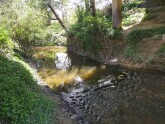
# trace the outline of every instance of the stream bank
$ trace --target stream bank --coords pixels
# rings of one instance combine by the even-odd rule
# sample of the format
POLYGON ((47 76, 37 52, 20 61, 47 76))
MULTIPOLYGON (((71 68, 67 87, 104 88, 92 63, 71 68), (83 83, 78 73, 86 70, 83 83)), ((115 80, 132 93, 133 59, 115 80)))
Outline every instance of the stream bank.
MULTIPOLYGON (((141 70, 133 70, 121 67, 118 65, 112 65, 104 64, 94 61, 87 57, 83 57, 72 53, 62 52, 55 54, 54 58, 50 59, 46 58, 36 59, 34 64, 38 65, 37 67, 38 73, 45 82, 46 88, 47 88, 45 92, 48 92, 48 96, 57 101, 60 112, 58 117, 66 121, 58 123, 63 123, 67 124, 71 123, 82 124, 121 124, 119 123, 128 124, 150 123, 153 124, 164 124, 165 109, 164 102, 165 94, 164 90, 165 86, 164 83, 165 73, 157 71, 141 70)), ((36 48, 41 50, 44 48, 36 48)))
MULTIPOLYGON (((165 6, 155 7, 150 6, 152 7, 148 8, 145 9, 146 17, 136 24, 125 27, 123 25, 123 30, 121 31, 115 30, 117 33, 114 38, 110 35, 111 36, 104 34, 98 32, 98 34, 92 33, 96 35, 94 35, 90 34, 91 40, 87 37, 85 42, 85 34, 84 37, 80 37, 78 34, 74 34, 68 35, 67 43, 68 51, 75 53, 80 55, 89 57, 97 61, 108 64, 117 64, 126 67, 134 69, 138 68, 145 69, 165 71, 165 23, 164 25, 165 19, 165 6), (147 14, 148 16, 153 18, 147 18, 147 14), (93 38, 94 40, 91 39, 93 38)), ((81 31, 75 29, 75 31, 81 34, 82 33, 83 35, 83 30, 79 30, 81 31)), ((123 18, 123 22, 124 20, 126 18, 123 18)))
MULTIPOLYGON (((143 39, 143 42, 140 42, 137 47, 138 54, 137 58, 126 58, 125 55, 125 49, 127 48, 127 44, 125 40, 124 36, 120 37, 119 39, 115 40, 106 39, 106 41, 104 40, 100 40, 101 44, 102 42, 102 47, 99 51, 98 53, 93 53, 86 51, 83 50, 83 47, 80 40, 74 37, 68 37, 68 45, 67 47, 69 52, 72 52, 82 56, 85 56, 91 58, 96 61, 107 64, 112 65, 119 65, 127 68, 134 69, 140 69, 157 70, 165 72, 165 57, 157 55, 157 51, 162 48, 165 43, 165 34, 163 35, 159 39, 151 38, 147 38, 143 39)), ((124 30, 123 35, 127 35, 128 32, 124 30)), ((135 29, 130 29, 133 30, 135 29)))

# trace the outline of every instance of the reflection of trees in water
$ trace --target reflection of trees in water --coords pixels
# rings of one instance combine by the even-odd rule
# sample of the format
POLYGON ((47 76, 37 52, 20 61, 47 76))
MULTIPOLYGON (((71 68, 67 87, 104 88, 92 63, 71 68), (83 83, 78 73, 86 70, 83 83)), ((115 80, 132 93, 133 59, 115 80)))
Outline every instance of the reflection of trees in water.
POLYGON ((56 53, 56 57, 57 56, 55 60, 56 68, 59 69, 69 69, 71 65, 71 60, 66 53, 56 53))

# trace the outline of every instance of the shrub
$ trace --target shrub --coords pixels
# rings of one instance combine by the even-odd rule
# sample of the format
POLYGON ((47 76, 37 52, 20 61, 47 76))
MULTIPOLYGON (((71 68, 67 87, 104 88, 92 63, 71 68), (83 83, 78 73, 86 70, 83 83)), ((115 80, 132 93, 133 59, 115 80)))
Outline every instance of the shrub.
POLYGON ((122 5, 123 13, 123 18, 122 22, 123 26, 129 26, 135 24, 139 22, 141 22, 142 18, 143 18, 145 13, 145 9, 142 7, 140 7, 141 5, 144 1, 145 0, 129 0, 129 2, 127 2, 122 5))
POLYGON ((101 41, 99 41, 100 37, 102 37, 104 36, 108 38, 113 39, 118 38, 121 33, 121 30, 119 29, 112 29, 112 23, 108 22, 105 18, 101 17, 93 17, 89 15, 83 18, 83 20, 79 21, 70 27, 69 34, 76 37, 78 39, 79 39, 84 50, 84 51, 92 53, 96 55, 101 47, 101 41))
POLYGON ((98 41, 96 36, 100 35, 101 34, 107 35, 109 31, 109 27, 111 26, 105 19, 96 17, 89 16, 85 17, 81 22, 78 22, 71 27, 69 33, 73 35, 77 38, 80 39, 81 42, 83 46, 83 48, 85 51, 89 51, 94 53, 101 47, 99 41, 98 41))
POLYGON ((129 26, 137 23, 140 22, 143 18, 145 14, 145 9, 139 8, 134 8, 130 10, 124 10, 123 15, 123 21, 122 22, 123 26, 129 26))
POLYGON ((27 3, 25 2, 21 4, 20 3, 19 1, 13 1, 10 3, 4 4, 0 9, 0 13, 5 13, 0 16, 0 26, 4 26, 6 30, 10 33, 10 36, 14 41, 18 43, 22 51, 26 52, 27 50, 37 38, 41 36, 41 31, 42 33, 45 28, 46 23, 45 20, 46 20, 43 12, 42 12, 38 9, 30 7, 29 7, 27 3))
POLYGON ((32 10, 33 11, 30 11, 25 15, 18 20, 17 19, 15 24, 12 24, 12 27, 13 37, 16 42, 18 42, 23 51, 26 52, 27 50, 32 44, 34 42, 38 39, 36 38, 40 38, 41 35, 40 35, 42 31, 44 28, 44 22, 43 22, 41 17, 40 19, 37 15, 37 12, 32 10))
POLYGON ((11 39, 9 37, 7 32, 4 28, 0 28, 0 49, 2 49, 6 52, 11 52, 13 48, 13 43, 11 39))
POLYGON ((89 13, 87 13, 85 9, 82 7, 78 7, 76 11, 75 12, 77 19, 78 22, 82 22, 85 17, 89 15, 89 13))

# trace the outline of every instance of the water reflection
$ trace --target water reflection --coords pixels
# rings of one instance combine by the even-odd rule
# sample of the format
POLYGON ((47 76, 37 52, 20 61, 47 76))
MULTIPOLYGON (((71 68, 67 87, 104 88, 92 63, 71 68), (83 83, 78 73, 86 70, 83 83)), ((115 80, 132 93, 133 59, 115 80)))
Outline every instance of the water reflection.
POLYGON ((89 82, 85 80, 90 80, 90 84, 92 81, 93 80, 95 80, 106 73, 108 72, 104 71, 105 69, 106 71, 106 65, 103 65, 92 60, 88 58, 83 58, 75 54, 69 53, 63 53, 59 52, 61 53, 56 53, 56 57, 54 60, 45 58, 44 62, 43 60, 37 61, 37 64, 40 65, 38 69, 38 72, 42 79, 46 82, 48 86, 52 88, 56 88, 60 86, 66 86, 67 87, 71 85, 86 81, 87 82, 89 82))
POLYGON ((65 69, 65 70, 70 68, 71 64, 71 60, 68 56, 67 53, 56 53, 56 55, 55 64, 57 69, 65 69))

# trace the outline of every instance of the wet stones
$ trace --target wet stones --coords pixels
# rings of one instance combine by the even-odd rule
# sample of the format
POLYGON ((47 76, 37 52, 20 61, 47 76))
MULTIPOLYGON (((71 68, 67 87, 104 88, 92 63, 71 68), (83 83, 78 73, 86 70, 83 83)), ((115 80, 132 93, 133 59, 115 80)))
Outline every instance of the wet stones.
MULTIPOLYGON (((165 115, 164 110, 165 110, 163 97, 160 95, 151 94, 154 93, 147 89, 148 85, 152 86, 151 84, 144 85, 139 78, 139 74, 135 73, 133 73, 133 77, 127 78, 123 80, 113 80, 109 79, 99 80, 97 85, 96 85, 92 87, 88 87, 86 92, 83 92, 83 90, 76 90, 76 92, 71 93, 67 95, 66 100, 68 100, 68 104, 70 104, 70 106, 75 112, 71 118, 77 120, 79 124, 108 124, 133 123, 139 122, 141 123, 146 121, 144 117, 149 118, 151 114, 155 114, 154 118, 157 122, 161 122, 163 121, 162 116, 164 115, 165 115), (142 120, 139 120, 142 115, 142 120), (162 121, 160 121, 156 118, 159 118, 162 121), (157 116, 160 115, 161 117, 157 116)), ((152 85, 155 87, 159 87, 158 83, 157 85, 152 85)))

